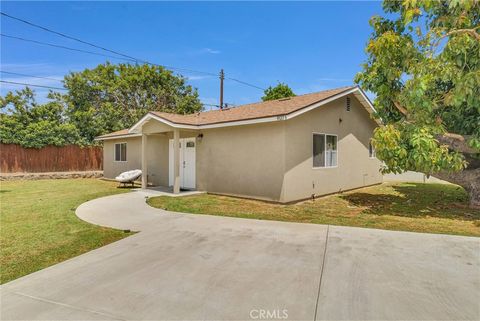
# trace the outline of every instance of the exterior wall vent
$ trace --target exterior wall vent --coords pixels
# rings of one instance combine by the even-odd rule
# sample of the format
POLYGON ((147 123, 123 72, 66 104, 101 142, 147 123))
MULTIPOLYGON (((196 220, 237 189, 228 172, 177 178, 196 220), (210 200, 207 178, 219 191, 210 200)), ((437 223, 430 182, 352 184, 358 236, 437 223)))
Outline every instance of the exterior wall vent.
POLYGON ((350 97, 347 97, 346 100, 346 110, 349 111, 351 110, 351 102, 350 97))

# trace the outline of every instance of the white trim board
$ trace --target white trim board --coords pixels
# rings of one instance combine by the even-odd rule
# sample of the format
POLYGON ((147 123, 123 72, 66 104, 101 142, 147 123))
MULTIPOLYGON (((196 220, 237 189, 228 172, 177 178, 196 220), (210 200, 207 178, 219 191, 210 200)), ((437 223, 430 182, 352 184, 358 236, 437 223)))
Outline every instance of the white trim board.
POLYGON ((101 136, 94 139, 96 141, 110 140, 114 139, 131 138, 136 137, 140 137, 143 135, 139 133, 132 133, 130 134, 125 134, 112 136, 102 137, 101 136))

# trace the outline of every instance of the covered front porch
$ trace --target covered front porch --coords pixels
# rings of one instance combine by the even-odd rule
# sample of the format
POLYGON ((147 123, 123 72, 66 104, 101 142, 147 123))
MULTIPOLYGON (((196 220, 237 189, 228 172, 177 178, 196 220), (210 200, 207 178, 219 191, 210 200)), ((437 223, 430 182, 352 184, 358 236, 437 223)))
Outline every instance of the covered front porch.
POLYGON ((199 131, 194 129, 177 128, 154 119, 145 120, 136 130, 141 136, 141 159, 142 181, 142 189, 167 193, 180 194, 180 190, 193 191, 197 189, 196 182, 196 150, 199 131))

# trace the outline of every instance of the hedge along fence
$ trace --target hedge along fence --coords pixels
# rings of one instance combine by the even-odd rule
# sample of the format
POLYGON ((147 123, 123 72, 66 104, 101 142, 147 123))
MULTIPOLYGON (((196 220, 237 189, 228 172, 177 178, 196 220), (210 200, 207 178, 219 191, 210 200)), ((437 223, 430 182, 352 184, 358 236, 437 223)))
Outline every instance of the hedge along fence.
POLYGON ((13 144, 0 144, 0 167, 1 173, 14 173, 25 172, 29 173, 48 172, 88 171, 98 170, 102 170, 103 154, 101 147, 82 147, 75 145, 71 145, 59 147, 55 146, 47 146, 39 149, 31 148, 25 148, 19 145, 13 144))

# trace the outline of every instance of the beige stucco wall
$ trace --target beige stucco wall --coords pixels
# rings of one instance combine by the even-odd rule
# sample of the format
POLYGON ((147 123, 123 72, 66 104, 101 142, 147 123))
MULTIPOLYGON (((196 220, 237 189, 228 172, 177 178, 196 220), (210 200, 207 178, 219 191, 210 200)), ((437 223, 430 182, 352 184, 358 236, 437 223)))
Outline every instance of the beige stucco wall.
POLYGON ((147 149, 147 166, 148 182, 156 186, 168 186, 168 174, 169 176, 168 168, 168 164, 169 160, 168 155, 168 136, 161 134, 159 135, 149 135, 147 139, 148 148, 147 149))
POLYGON ((108 140, 104 141, 103 146, 103 155, 104 159, 103 163, 104 171, 104 177, 109 178, 114 178, 122 172, 135 169, 141 169, 141 137, 135 137, 133 138, 124 138, 120 139, 108 140), (118 162, 114 161, 114 143, 121 143, 123 142, 127 143, 127 162, 118 162))
MULTIPOLYGON (((255 198, 275 201, 279 201, 282 189, 284 168, 284 122, 251 125, 195 131, 181 131, 181 137, 197 137, 200 132, 204 135, 202 139, 196 139, 196 180, 197 190, 255 198)), ((104 177, 113 178, 122 172, 134 169, 141 169, 141 136, 136 138, 118 139, 104 141, 104 177), (127 162, 114 162, 114 143, 127 142, 127 162)), ((148 148, 148 180, 155 185, 168 186, 168 140, 172 138, 172 132, 166 132, 162 134, 152 134, 158 130, 164 130, 163 125, 152 122, 144 126, 143 130, 148 134, 147 142, 148 148)))
MULTIPOLYGON (((137 169, 141 169, 141 149, 142 137, 135 137, 133 138, 128 138, 108 140, 104 141, 104 177, 109 178, 114 178, 121 173, 130 170, 137 169), (127 162, 114 162, 114 143, 127 142, 127 162)), ((154 185, 168 186, 168 136, 161 134, 157 135, 149 135, 147 139, 147 168, 148 182, 154 185)))
POLYGON ((351 111, 346 111, 346 96, 331 103, 287 121, 286 121, 285 144, 286 151, 284 187, 282 201, 288 202, 311 197, 312 194, 321 195, 357 188, 382 182, 382 176, 379 171, 380 163, 377 159, 369 157, 369 141, 377 124, 370 117, 368 113, 355 97, 351 94, 351 111), (338 166, 333 168, 313 168, 313 132, 338 135, 338 166))
MULTIPOLYGON (((283 202, 289 202, 309 198, 313 193, 317 196, 357 188, 382 182, 382 176, 379 171, 380 161, 369 157, 368 145, 376 124, 352 94, 351 99, 351 111, 347 112, 345 106, 345 97, 287 121, 227 127, 197 131, 181 131, 181 137, 197 137, 201 132, 204 138, 196 140, 196 178, 197 190, 283 202), (338 166, 334 168, 313 168, 312 149, 314 132, 338 135, 338 166)), ((168 186, 168 139, 172 137, 171 128, 152 120, 142 128, 148 134, 148 168, 149 184, 168 186), (171 130, 162 134, 152 134, 164 130, 171 130)), ((105 177, 113 178, 121 172, 133 169, 141 168, 141 137, 126 139, 110 140, 104 141, 104 171, 105 177), (127 162, 113 162, 114 142, 127 142, 127 162)))
POLYGON ((197 189, 211 192, 278 201, 280 199, 283 181, 284 165, 284 122, 277 122, 253 125, 236 126, 223 128, 204 130, 202 140, 197 140, 197 189))

